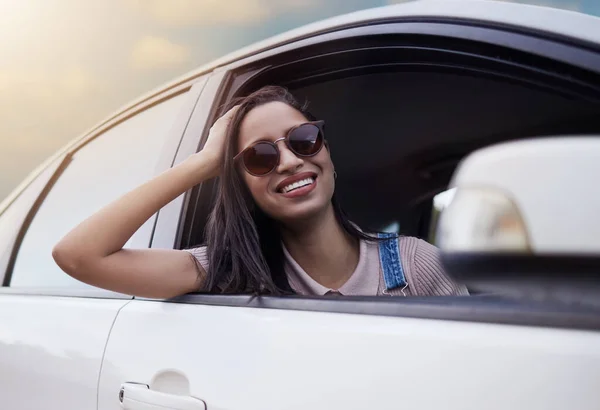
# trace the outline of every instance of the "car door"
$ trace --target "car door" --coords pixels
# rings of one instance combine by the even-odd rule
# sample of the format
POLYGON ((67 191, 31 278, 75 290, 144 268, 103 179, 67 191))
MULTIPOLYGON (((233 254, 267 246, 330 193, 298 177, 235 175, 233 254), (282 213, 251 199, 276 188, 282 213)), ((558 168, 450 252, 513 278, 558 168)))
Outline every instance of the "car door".
MULTIPOLYGON (((168 301, 136 299, 120 310, 108 340, 99 386, 99 410, 172 408, 177 409, 259 410, 282 409, 386 409, 407 408, 430 409, 530 409, 595 408, 600 399, 596 384, 600 374, 600 335, 597 317, 581 307, 544 305, 483 297, 411 298, 343 297, 339 298, 281 297, 191 294, 168 301)), ((245 88, 244 81, 277 64, 285 67, 293 59, 311 61, 310 46, 322 44, 326 51, 345 61, 341 48, 351 49, 377 34, 403 33, 421 41, 445 29, 444 38, 482 38, 481 30, 456 24, 438 25, 431 23, 370 26, 355 20, 353 28, 302 39, 217 69, 210 79, 192 117, 177 156, 179 162, 197 150, 224 99, 245 88), (344 46, 338 41, 345 36, 351 40, 344 46)), ((209 213, 214 184, 209 181, 161 211, 152 247, 178 247, 192 245, 187 241, 209 213)), ((311 67, 314 78, 325 75, 325 65, 316 63, 311 67)), ((504 42, 514 33, 500 33, 496 40, 504 42)), ((332 144, 339 156, 350 155, 344 149, 332 144)), ((269 80, 280 80, 277 71, 271 71, 269 80)), ((537 39, 539 47, 548 45, 537 39)), ((307 81, 308 75, 295 80, 307 81)))
MULTIPOLYGON (((0 396, 3 408, 18 410, 95 409, 97 405, 97 385, 108 335, 119 310, 131 300, 129 296, 97 289, 77 281, 61 271, 52 259, 51 249, 58 240, 78 223, 101 207, 170 166, 188 120, 205 81, 197 81, 194 88, 191 83, 148 98, 112 118, 90 134, 73 143, 51 161, 18 192, 10 198, 0 212, 0 276, 4 278, 0 294, 0 396)), ((156 216, 139 229, 126 246, 148 247, 156 216)))

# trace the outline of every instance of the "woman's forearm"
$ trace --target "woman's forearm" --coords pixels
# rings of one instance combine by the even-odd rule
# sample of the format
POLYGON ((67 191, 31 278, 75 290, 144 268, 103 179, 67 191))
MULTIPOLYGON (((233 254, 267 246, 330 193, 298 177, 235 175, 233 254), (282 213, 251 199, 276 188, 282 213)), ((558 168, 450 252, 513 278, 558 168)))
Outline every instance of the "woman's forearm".
POLYGON ((90 258, 107 256, 121 249, 133 234, 153 215, 161 208, 197 184, 216 176, 217 160, 211 155, 200 152, 178 165, 164 172, 158 176, 129 192, 105 207, 84 221, 71 231, 56 245, 54 253, 67 253, 71 256, 90 258))

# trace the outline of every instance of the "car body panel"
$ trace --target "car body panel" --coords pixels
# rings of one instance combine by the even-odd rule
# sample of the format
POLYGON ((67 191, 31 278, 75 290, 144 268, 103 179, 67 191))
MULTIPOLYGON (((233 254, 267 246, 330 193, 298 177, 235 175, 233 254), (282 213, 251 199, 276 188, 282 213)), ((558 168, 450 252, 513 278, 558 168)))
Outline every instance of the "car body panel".
POLYGON ((119 410, 118 393, 121 383, 127 381, 149 384, 151 389, 164 378, 171 378, 172 384, 162 392, 186 391, 189 382, 189 395, 205 400, 208 409, 228 410, 331 409, 395 409, 399 408, 440 409, 499 409, 558 410, 566 408, 595 409, 600 401, 600 392, 596 384, 600 377, 600 332, 505 325, 319 312, 183 304, 134 300, 120 312, 108 343, 99 392, 99 410, 119 410))
POLYGON ((97 385, 105 347, 110 330, 119 310, 129 300, 56 297, 0 294, 0 398, 3 409, 27 409, 62 410, 66 408, 79 409, 95 409, 97 400, 97 385))

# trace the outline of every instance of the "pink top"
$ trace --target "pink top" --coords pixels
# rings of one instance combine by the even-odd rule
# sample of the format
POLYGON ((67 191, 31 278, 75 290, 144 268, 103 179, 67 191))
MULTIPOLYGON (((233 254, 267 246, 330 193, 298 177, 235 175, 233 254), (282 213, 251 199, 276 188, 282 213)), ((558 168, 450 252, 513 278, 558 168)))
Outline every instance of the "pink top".
MULTIPOLYGON (((377 243, 361 240, 359 246, 359 261, 352 275, 339 289, 331 289, 322 285, 309 276, 304 270, 293 258, 283 245, 283 250, 285 258, 284 267, 290 285, 295 292, 301 295, 325 295, 338 294, 350 296, 354 295, 367 296, 387 295, 396 296, 432 296, 455 295, 469 295, 466 288, 453 282, 445 273, 439 259, 439 250, 432 245, 418 238, 401 236, 398 241, 402 266, 408 284, 403 288, 386 290, 379 258, 379 248, 377 243)), ((196 257, 203 269, 208 271, 208 258, 205 246, 186 250, 196 257)))

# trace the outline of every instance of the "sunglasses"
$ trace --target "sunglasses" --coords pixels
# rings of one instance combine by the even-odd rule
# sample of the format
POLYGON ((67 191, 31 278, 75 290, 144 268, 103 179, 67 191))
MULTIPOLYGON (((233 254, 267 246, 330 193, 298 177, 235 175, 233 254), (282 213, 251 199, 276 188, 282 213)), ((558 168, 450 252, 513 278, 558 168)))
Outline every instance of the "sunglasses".
POLYGON ((286 136, 273 141, 259 141, 248 147, 239 153, 234 157, 234 161, 242 160, 244 168, 248 173, 254 176, 264 176, 270 173, 279 165, 280 153, 276 143, 283 140, 288 148, 298 157, 310 157, 319 153, 324 144, 324 121, 316 121, 301 124, 289 130, 286 136))

